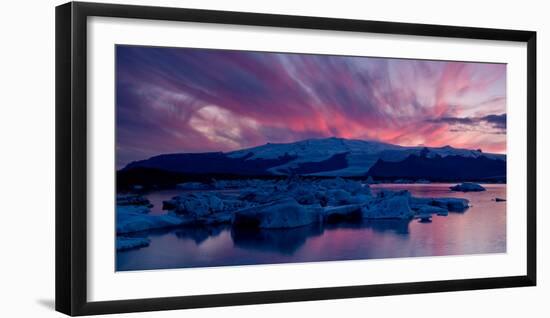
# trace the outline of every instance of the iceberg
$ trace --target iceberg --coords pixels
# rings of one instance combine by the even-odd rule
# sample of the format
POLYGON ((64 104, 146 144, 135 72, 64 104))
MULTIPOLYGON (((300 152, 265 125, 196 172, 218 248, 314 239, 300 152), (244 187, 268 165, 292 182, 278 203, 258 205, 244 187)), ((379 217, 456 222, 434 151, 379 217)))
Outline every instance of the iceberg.
MULTIPOLYGON (((411 197, 410 201, 411 207, 415 210, 428 209, 427 206, 436 207, 452 212, 463 212, 469 208, 469 201, 464 198, 423 198, 411 197)), ((442 212, 435 211, 435 213, 440 213, 442 212)))
POLYGON ((150 209, 148 206, 138 205, 117 205, 117 213, 126 213, 145 214, 150 213, 150 209))
POLYGON ((328 197, 328 205, 334 206, 350 204, 352 203, 352 197, 350 193, 344 190, 340 189, 331 189, 326 192, 326 193, 328 197))
POLYGON ((442 207, 430 205, 420 205, 412 209, 418 214, 416 215, 430 214, 428 215, 435 214, 442 216, 448 215, 448 209, 442 207))
POLYGON ((233 211, 247 207, 251 204, 246 201, 233 198, 228 198, 216 193, 204 192, 196 192, 194 193, 185 193, 163 202, 163 209, 172 211, 183 219, 183 223, 188 224, 196 223, 199 224, 212 224, 227 223, 231 222, 233 211))
POLYGON ((431 223, 432 221, 432 214, 426 213, 428 214, 421 214, 417 215, 417 217, 421 223, 431 223))
POLYGON ((334 206, 324 208, 323 217, 324 215, 324 221, 328 223, 353 220, 362 219, 363 217, 361 210, 361 204, 350 204, 348 205, 338 206, 334 207, 334 206))
POLYGON ((474 192, 487 191, 484 187, 480 185, 475 183, 466 182, 464 183, 458 184, 449 188, 453 191, 466 192, 474 192))
POLYGON ((307 206, 301 205, 293 198, 286 199, 238 210, 234 213, 232 221, 233 226, 240 227, 253 227, 269 229, 270 228, 290 228, 302 226, 322 221, 322 209, 320 205, 307 206))
POLYGON ((144 213, 128 211, 126 208, 119 208, 122 206, 117 206, 116 212, 116 234, 122 234, 142 231, 177 226, 182 224, 183 220, 176 215, 172 213, 161 215, 152 215, 144 213))
POLYGON ((139 205, 151 207, 153 206, 148 199, 142 196, 143 195, 129 193, 125 193, 123 194, 117 194, 116 199, 116 203, 121 206, 126 205, 139 205))
POLYGON ((451 212, 462 212, 468 209, 469 207, 469 202, 467 199, 459 198, 435 198, 431 199, 431 205, 432 205, 444 208, 451 212))
POLYGON ((140 238, 130 237, 118 236, 116 239, 116 250, 118 251, 122 251, 126 250, 139 248, 149 246, 150 242, 150 239, 146 238, 140 238))
POLYGON ((370 219, 410 219, 414 217, 414 211, 410 208, 409 201, 411 196, 409 191, 404 190, 402 191, 382 191, 378 193, 377 197, 367 204, 362 207, 362 212, 363 218, 370 219))
MULTIPOLYGON (((169 200, 163 201, 163 209, 169 212, 163 215, 151 215, 148 200, 140 195, 120 195, 116 200, 123 203, 117 206, 117 233, 122 234, 182 225, 198 226, 203 225, 231 224, 232 227, 259 229, 294 228, 316 223, 322 224, 344 221, 355 221, 363 219, 393 219, 406 221, 416 218, 427 222, 434 214, 444 216, 450 212, 462 212, 469 208, 469 201, 461 198, 423 198, 413 197, 409 191, 403 190, 399 191, 381 190, 374 197, 368 184, 342 178, 320 179, 308 179, 295 176, 282 180, 263 180, 257 179, 221 181, 213 180, 213 187, 223 189, 235 189, 230 191, 185 191, 169 200)), ((192 188, 198 187, 197 183, 185 183, 192 188)))
POLYGON ((370 194, 370 188, 367 184, 363 185, 362 183, 356 181, 344 179, 339 177, 335 178, 325 179, 320 180, 315 183, 318 188, 325 189, 340 189, 352 194, 356 194, 361 193, 366 194, 370 194))
POLYGON ((268 189, 260 188, 254 189, 246 189, 242 191, 238 199, 242 201, 247 201, 262 204, 267 203, 281 199, 288 196, 284 191, 277 191, 272 189, 268 189))

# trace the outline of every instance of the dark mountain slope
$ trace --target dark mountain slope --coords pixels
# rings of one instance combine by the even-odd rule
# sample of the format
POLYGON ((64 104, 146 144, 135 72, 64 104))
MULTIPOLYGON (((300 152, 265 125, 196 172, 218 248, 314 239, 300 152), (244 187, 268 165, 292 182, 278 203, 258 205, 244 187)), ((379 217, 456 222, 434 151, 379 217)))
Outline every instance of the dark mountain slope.
POLYGON ((370 169, 366 175, 378 180, 410 179, 412 180, 425 179, 433 181, 462 181, 466 180, 475 181, 505 181, 506 177, 506 161, 496 159, 492 159, 481 156, 476 158, 457 156, 448 156, 444 157, 438 156, 428 157, 424 155, 410 155, 406 159, 396 162, 390 162, 379 159, 370 169))

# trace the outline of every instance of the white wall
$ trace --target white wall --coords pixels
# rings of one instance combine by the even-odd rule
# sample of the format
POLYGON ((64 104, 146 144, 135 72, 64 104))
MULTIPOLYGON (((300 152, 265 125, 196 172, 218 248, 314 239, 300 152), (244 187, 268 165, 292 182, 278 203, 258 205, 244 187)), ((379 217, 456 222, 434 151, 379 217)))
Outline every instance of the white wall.
MULTIPOLYGON (((63 1, 26 0, 3 3, 0 21, 2 42, 0 63, 0 144, 2 151, 0 158, 0 189, 2 204, 0 223, 0 289, 1 295, 0 317, 59 317, 63 315, 53 311, 54 283, 54 7, 63 1)), ((405 0, 361 1, 344 0, 323 2, 290 0, 264 1, 245 0, 141 1, 110 1, 120 3, 147 4, 213 9, 395 21, 534 30, 538 31, 538 160, 540 164, 538 168, 539 287, 355 299, 194 310, 121 315, 116 317, 175 317, 184 314, 188 317, 276 317, 301 315, 331 317, 342 315, 389 317, 400 315, 430 317, 488 317, 547 316, 550 312, 550 277, 545 270, 548 266, 550 235, 543 229, 550 224, 546 213, 550 206, 543 198, 548 195, 549 187, 539 181, 549 178, 549 170, 542 162, 550 160, 550 145, 544 138, 550 138, 550 126, 542 119, 549 119, 550 93, 545 88, 549 86, 550 26, 545 1, 452 1, 409 1, 405 0)))

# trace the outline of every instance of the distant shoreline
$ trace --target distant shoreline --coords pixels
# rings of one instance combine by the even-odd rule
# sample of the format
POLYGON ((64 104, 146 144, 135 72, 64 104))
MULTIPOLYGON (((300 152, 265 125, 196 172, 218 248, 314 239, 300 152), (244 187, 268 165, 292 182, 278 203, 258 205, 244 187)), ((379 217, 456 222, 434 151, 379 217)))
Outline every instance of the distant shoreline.
POLYGON ((506 184, 506 177, 497 177, 489 179, 444 179, 432 180, 421 178, 414 180, 399 178, 380 180, 368 180, 369 176, 319 176, 297 175, 293 176, 279 175, 247 175, 209 174, 184 174, 164 171, 160 171, 153 169, 140 169, 140 171, 117 171, 116 180, 116 184, 117 192, 131 191, 136 190, 171 189, 175 188, 179 184, 191 182, 206 184, 210 184, 216 181, 225 180, 249 180, 253 179, 266 180, 285 180, 291 178, 299 178, 309 180, 334 179, 339 178, 358 181, 367 184, 377 185, 378 184, 392 184, 399 185, 414 184, 418 185, 423 184, 449 184, 465 182, 471 182, 483 184, 506 184))

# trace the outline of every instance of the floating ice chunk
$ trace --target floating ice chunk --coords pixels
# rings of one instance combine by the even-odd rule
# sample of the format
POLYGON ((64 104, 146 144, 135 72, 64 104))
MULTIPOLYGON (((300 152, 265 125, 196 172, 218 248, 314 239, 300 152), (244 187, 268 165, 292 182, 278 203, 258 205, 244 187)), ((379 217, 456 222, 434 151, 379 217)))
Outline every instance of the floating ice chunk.
POLYGON ((251 204, 247 202, 236 199, 224 199, 223 202, 223 207, 224 211, 234 211, 250 206, 251 204))
POLYGON ((290 191, 290 195, 295 198, 298 203, 308 205, 319 203, 319 199, 316 197, 316 193, 317 189, 316 187, 309 183, 300 183, 302 184, 292 186, 295 188, 290 191))
POLYGON ((129 237, 117 236, 116 241, 116 251, 120 251, 139 248, 149 246, 150 242, 150 239, 146 238, 137 238, 129 237))
POLYGON ((357 194, 352 197, 351 200, 352 203, 361 204, 367 203, 373 200, 373 197, 369 195, 363 194, 357 194))
POLYGON ((342 187, 342 189, 352 194, 355 194, 360 192, 363 190, 363 186, 361 183, 354 181, 350 180, 346 180, 342 187))
POLYGON ((466 182, 464 183, 458 184, 449 188, 453 191, 468 192, 474 192, 487 191, 484 187, 480 185, 475 183, 466 182))
POLYGON ((350 193, 344 190, 340 189, 331 189, 327 191, 326 192, 328 199, 328 205, 333 206, 344 205, 353 203, 352 202, 352 197, 350 193))
POLYGON ((316 182, 316 186, 319 188, 330 189, 334 189, 332 190, 338 189, 343 190, 351 194, 363 193, 364 194, 370 194, 370 187, 361 183, 357 181, 344 179, 339 177, 331 179, 324 179, 316 182))
POLYGON ((362 219, 361 204, 351 204, 349 205, 336 206, 336 207, 332 206, 324 208, 324 220, 329 223, 347 220, 353 220, 362 219))
POLYGON ((172 211, 182 218, 186 224, 212 224, 227 223, 231 221, 233 212, 239 209, 241 209, 250 205, 248 202, 214 193, 204 192, 198 192, 196 193, 186 193, 175 197, 169 200, 163 202, 163 208, 172 211))
POLYGON ((420 223, 431 223, 432 221, 432 214, 428 213, 425 213, 417 215, 417 219, 418 218, 420 223))
POLYGON ((425 206, 430 206, 445 209, 451 212, 463 212, 469 208, 469 201, 464 198, 425 198, 411 197, 410 202, 411 208, 415 210, 426 208, 425 206))
POLYGON ((414 212, 409 205, 410 193, 407 191, 387 191, 382 191, 370 202, 362 207, 362 212, 363 218, 374 219, 384 219, 388 218, 401 219, 410 219, 414 216, 414 212))
POLYGON ((447 208, 439 207, 440 206, 424 205, 420 205, 413 208, 412 209, 416 211, 417 215, 430 214, 445 215, 449 214, 447 208))
POLYGON ((398 196, 401 197, 406 197, 410 199, 411 197, 411 195, 409 191, 407 190, 398 190, 398 191, 383 189, 377 193, 376 198, 382 199, 383 198, 389 198, 398 196))
POLYGON ((445 208, 449 211, 452 212, 462 212, 468 209, 469 207, 469 202, 467 199, 461 198, 432 198, 431 201, 431 205, 440 207, 445 208))
POLYGON ((318 185, 324 187, 328 189, 331 188, 341 188, 345 182, 346 181, 342 178, 338 177, 334 178, 330 178, 322 179, 317 182, 318 185))
POLYGON ((253 202, 262 204, 267 203, 281 199, 288 196, 287 194, 281 191, 277 191, 264 189, 260 188, 256 189, 247 189, 241 192, 240 196, 238 198, 239 200, 253 202))
POLYGON ((308 205, 318 203, 319 201, 315 194, 315 192, 300 192, 302 193, 297 193, 292 196, 297 200, 298 203, 308 205))
POLYGON ((148 206, 136 205, 117 205, 117 213, 129 213, 146 214, 150 212, 150 208, 148 206))
POLYGON ((123 206, 124 205, 141 205, 151 207, 153 206, 148 199, 142 196, 143 195, 135 194, 128 193, 126 194, 118 194, 116 197, 116 201, 117 205, 123 206))
POLYGON ((192 214, 198 216, 204 215, 210 212, 210 201, 209 197, 201 194, 190 193, 176 197, 169 201, 164 203, 164 207, 174 207, 173 211, 178 214, 192 214))
POLYGON ((301 205, 293 198, 288 198, 283 200, 239 210, 234 213, 232 222, 234 226, 241 227, 274 228, 289 228, 302 226, 321 221, 322 214, 322 210, 319 205, 311 206, 305 206, 301 205))
POLYGON ((372 195, 370 187, 368 184, 363 184, 361 190, 356 194, 361 194, 370 195, 368 196, 372 195))
POLYGON ((118 209, 121 207, 117 205, 116 224, 116 230, 117 234, 129 233, 134 232, 163 228, 175 226, 182 224, 183 220, 176 215, 172 213, 161 215, 151 215, 142 213, 130 212, 126 208, 118 209))
MULTIPOLYGON (((185 193, 163 202, 163 209, 167 210, 171 210, 178 214, 192 214, 198 216, 205 215, 214 212, 226 210, 224 200, 215 193, 203 192, 197 192, 195 193, 185 193)), ((232 201, 230 205, 235 204, 232 201)))

